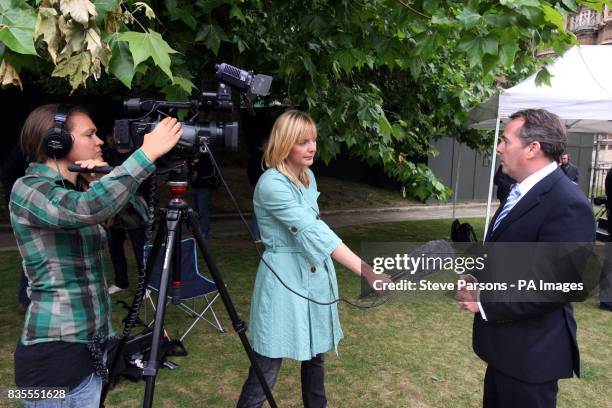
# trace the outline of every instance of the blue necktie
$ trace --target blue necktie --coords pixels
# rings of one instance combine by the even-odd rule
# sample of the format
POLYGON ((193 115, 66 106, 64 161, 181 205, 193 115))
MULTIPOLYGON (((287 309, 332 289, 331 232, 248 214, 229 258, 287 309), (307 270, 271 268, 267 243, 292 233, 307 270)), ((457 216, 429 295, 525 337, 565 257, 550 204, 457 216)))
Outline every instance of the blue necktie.
POLYGON ((495 231, 501 222, 509 213, 518 201, 521 195, 519 190, 516 185, 512 189, 504 205, 502 210, 496 220, 493 227, 493 231, 495 231))

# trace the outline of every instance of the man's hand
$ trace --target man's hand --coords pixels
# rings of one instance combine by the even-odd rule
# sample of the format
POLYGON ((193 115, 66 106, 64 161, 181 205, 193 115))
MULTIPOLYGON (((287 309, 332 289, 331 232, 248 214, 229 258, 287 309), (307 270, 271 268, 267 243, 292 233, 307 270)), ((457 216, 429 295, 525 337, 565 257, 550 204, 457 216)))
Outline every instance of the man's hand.
MULTIPOLYGON (((77 161, 74 163, 82 168, 91 169, 98 167, 109 166, 107 162, 97 159, 91 159, 89 160, 83 160, 77 161)), ((106 174, 96 173, 81 173, 81 176, 89 183, 93 181, 98 180, 106 174)))
MULTIPOLYGON (((470 312, 475 313, 479 312, 478 302, 477 301, 478 295, 478 291, 465 286, 457 291, 455 298, 462 309, 470 312)), ((465 275, 461 275, 460 280, 466 282, 466 285, 475 284, 477 280, 471 275, 467 274, 465 275)))
POLYGON ((474 313, 478 313, 480 310, 477 302, 458 302, 459 305, 461 309, 474 313))
POLYGON ((181 125, 176 118, 166 117, 157 124, 151 133, 145 134, 141 149, 150 160, 154 161, 172 149, 178 142, 182 135, 181 125))

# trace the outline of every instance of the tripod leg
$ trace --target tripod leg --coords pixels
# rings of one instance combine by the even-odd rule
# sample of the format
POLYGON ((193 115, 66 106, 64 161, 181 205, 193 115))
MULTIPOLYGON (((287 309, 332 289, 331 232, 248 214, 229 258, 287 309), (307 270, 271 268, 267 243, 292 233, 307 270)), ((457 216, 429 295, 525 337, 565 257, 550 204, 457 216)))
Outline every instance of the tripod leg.
POLYGON ((218 290, 220 296, 232 322, 234 329, 238 334, 244 349, 248 357, 265 394, 271 408, 277 408, 271 391, 257 362, 253 351, 246 335, 247 326, 239 317, 232 301, 226 289, 224 282, 208 248, 200 230, 198 221, 193 210, 188 209, 188 219, 196 241, 218 290))
MULTIPOLYGON (((129 335, 129 332, 132 328, 136 319, 132 320, 128 319, 128 321, 118 345, 113 359, 108 367, 109 371, 109 382, 105 384, 102 390, 100 402, 100 408, 104 408, 104 403, 110 387, 112 379, 117 376, 117 368, 123 356, 123 351, 129 335)), ((145 270, 145 278, 141 288, 142 289, 141 293, 143 296, 149 282, 155 262, 150 260, 156 260, 163 240, 163 239, 166 234, 166 225, 162 223, 157 232, 151 249, 148 255, 149 262, 147 262, 145 270)), ((135 299, 130 308, 128 316, 138 315, 138 313, 142 300, 142 295, 139 299, 135 299)))
MULTIPOLYGON (((173 257, 173 253, 176 248, 177 236, 180 237, 180 233, 181 223, 181 210, 169 210, 166 215, 167 229, 168 233, 160 281, 158 298, 153 331, 151 348, 149 358, 143 371, 143 376, 146 377, 146 384, 143 408, 149 408, 152 406, 156 375, 159 365, 159 347, 161 342, 166 303, 168 284, 170 276, 173 257)), ((154 263, 155 259, 150 261, 154 263)))

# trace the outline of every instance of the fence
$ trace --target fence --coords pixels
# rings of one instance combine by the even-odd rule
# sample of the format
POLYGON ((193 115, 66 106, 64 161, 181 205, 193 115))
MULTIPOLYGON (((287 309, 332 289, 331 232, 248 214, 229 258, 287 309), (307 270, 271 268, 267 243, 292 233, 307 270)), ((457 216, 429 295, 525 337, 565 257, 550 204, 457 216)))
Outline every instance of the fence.
POLYGON ((596 164, 596 166, 591 168, 591 181, 589 194, 589 198, 592 199, 597 196, 605 195, 605 179, 608 172, 612 167, 612 164, 602 164, 596 164))

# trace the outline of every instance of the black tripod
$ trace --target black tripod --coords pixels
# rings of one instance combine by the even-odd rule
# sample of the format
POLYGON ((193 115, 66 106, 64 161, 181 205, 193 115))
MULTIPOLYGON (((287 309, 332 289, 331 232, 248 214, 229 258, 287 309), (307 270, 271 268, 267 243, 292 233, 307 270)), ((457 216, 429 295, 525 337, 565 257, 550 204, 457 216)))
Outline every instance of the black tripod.
POLYGON ((181 230, 183 218, 187 219, 201 253, 215 283, 220 296, 232 322, 234 329, 238 334, 246 353, 263 389, 271 408, 277 407, 270 389, 256 360, 254 353, 246 336, 247 326, 239 317, 227 291, 223 280, 202 234, 194 211, 189 207, 184 199, 187 184, 185 172, 181 172, 177 181, 167 182, 170 188, 171 196, 167 208, 161 210, 166 222, 161 221, 147 263, 147 279, 151 276, 151 272, 157 258, 162 245, 162 241, 165 236, 165 251, 156 310, 150 354, 142 373, 146 378, 146 386, 143 407, 148 408, 152 406, 156 375, 159 367, 159 351, 163 328, 168 285, 172 274, 171 288, 175 293, 171 294, 173 301, 180 299, 180 257, 181 230))

